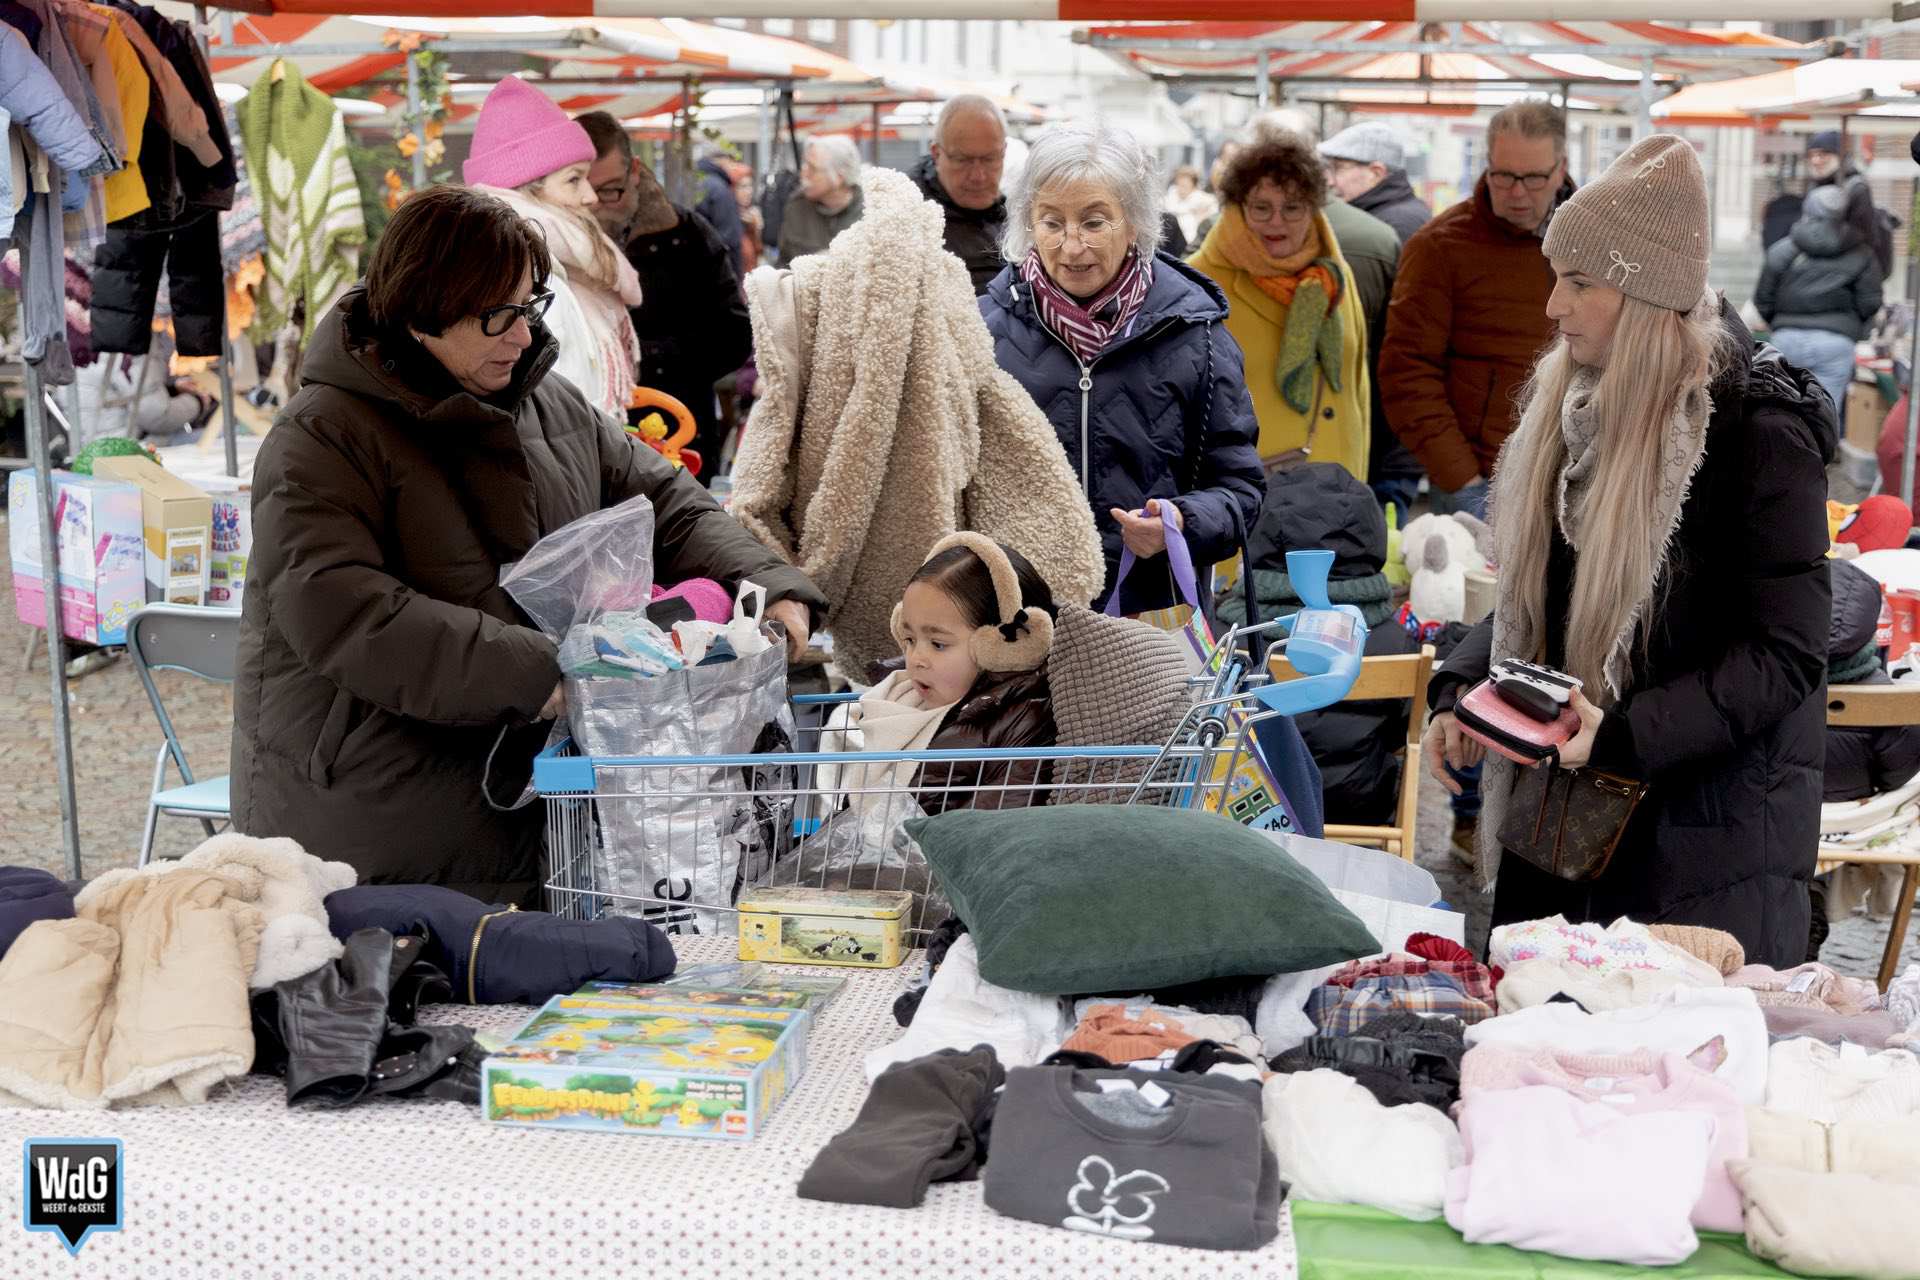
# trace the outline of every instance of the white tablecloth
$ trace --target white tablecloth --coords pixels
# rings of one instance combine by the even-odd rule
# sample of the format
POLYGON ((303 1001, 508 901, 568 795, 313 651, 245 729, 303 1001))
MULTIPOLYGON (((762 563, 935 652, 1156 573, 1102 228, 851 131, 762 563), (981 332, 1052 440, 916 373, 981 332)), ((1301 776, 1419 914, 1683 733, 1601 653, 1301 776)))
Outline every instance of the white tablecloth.
MULTIPOLYGON (((897 971, 807 970, 851 979, 813 1031, 806 1071, 761 1138, 747 1144, 610 1133, 546 1132, 489 1124, 460 1104, 376 1101, 339 1111, 287 1110, 280 1081, 251 1076, 202 1107, 89 1113, 0 1109, 0 1153, 34 1137, 117 1137, 124 1141, 123 1229, 94 1233, 72 1259, 56 1236, 23 1230, 20 1177, 0 1172, 7 1193, 0 1277, 45 1280, 70 1277, 320 1280, 390 1276, 516 1280, 553 1276, 576 1280, 669 1274, 708 1280, 881 1280, 886 1277, 1014 1277, 1292 1280, 1298 1273, 1286 1218, 1279 1239, 1256 1253, 1215 1252, 1108 1240, 1000 1217, 983 1205, 979 1183, 935 1185, 916 1211, 800 1200, 793 1189, 819 1147, 853 1120, 866 1094, 862 1055, 898 1034, 890 1006, 918 958, 897 971)), ((424 1018, 511 1033, 532 1013, 524 1006, 436 1006, 424 1018)), ((692 941, 680 945, 685 962, 730 958, 732 942, 692 941)))

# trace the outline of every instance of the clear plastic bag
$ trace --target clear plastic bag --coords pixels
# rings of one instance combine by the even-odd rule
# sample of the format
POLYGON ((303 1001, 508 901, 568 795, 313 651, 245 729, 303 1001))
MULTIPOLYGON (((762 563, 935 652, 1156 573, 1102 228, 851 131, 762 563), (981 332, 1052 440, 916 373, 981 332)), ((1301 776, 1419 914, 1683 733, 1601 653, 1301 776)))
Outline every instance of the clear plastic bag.
POLYGON ((645 609, 650 601, 653 582, 654 510, 647 497, 635 497, 617 506, 590 514, 541 538, 523 559, 501 571, 501 585, 541 631, 558 643, 575 624, 592 622, 607 612, 645 609))

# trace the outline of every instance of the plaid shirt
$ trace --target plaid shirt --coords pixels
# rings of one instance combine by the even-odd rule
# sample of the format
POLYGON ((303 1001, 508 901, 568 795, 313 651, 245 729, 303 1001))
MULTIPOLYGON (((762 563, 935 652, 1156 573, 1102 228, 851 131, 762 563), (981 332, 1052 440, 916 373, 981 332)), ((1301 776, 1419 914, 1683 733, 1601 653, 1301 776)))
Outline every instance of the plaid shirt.
POLYGON ((1454 961, 1432 961, 1402 954, 1382 959, 1352 962, 1332 975, 1327 980, 1331 985, 1352 986, 1355 982, 1372 977, 1423 977, 1433 974, 1443 975, 1454 979, 1469 996, 1488 1004, 1494 1004, 1498 975, 1486 966, 1472 960, 1454 961))
POLYGON ((1331 982, 1312 991, 1304 1010, 1321 1035, 1351 1036, 1380 1014, 1395 1010, 1427 1015, 1450 1015, 1469 1025, 1495 1016, 1489 988, 1487 999, 1477 998, 1464 987, 1461 979, 1445 972, 1432 971, 1415 974, 1388 973, 1353 977, 1344 983, 1331 982))

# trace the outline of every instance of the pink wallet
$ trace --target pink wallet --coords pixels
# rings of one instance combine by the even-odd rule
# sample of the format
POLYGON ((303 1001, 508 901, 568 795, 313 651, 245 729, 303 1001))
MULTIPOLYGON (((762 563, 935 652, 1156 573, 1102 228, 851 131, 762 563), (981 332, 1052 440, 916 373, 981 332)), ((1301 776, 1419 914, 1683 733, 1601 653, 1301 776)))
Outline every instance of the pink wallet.
POLYGON ((1491 682, 1480 682, 1460 698, 1454 709, 1456 720, 1467 735, 1504 757, 1526 766, 1536 765, 1555 756, 1559 747, 1572 739, 1579 731, 1581 723, 1578 713, 1569 706, 1555 721, 1545 722, 1534 719, 1508 703, 1491 682))

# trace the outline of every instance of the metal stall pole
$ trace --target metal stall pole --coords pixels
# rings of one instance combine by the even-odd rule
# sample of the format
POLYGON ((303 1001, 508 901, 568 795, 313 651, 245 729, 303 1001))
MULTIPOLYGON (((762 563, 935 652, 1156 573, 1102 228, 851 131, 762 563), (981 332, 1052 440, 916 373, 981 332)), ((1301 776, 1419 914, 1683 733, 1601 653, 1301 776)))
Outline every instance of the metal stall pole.
POLYGON ((1256 96, 1257 108, 1263 112, 1271 105, 1271 52, 1263 49, 1259 54, 1256 87, 1256 96))
POLYGON ((413 129, 416 146, 412 157, 412 185, 416 191, 424 188, 427 181, 427 173, 425 149, 426 143, 420 86, 419 68, 414 55, 409 52, 406 56, 406 83, 407 109, 414 123, 413 129))
MULTIPOLYGON (((217 372, 221 409, 225 470, 228 477, 237 477, 239 472, 237 449, 237 419, 234 407, 234 395, 231 370, 232 348, 223 305, 220 320, 221 346, 217 372)), ((203 58, 211 61, 207 8, 198 2, 194 8, 195 19, 194 31, 203 58)), ((130 424, 137 421, 138 398, 143 386, 135 386, 135 405, 129 411, 128 420, 130 424)), ((409 55, 408 66, 411 89, 413 63, 409 55)), ((220 214, 213 212, 203 215, 214 218, 217 226, 220 214)), ((416 151, 416 168, 422 159, 416 151)), ((144 384, 145 368, 143 364, 141 377, 144 384)))
POLYGON ((756 167, 759 184, 762 188, 773 172, 773 152, 775 125, 775 88, 770 85, 763 88, 759 114, 759 125, 756 160, 756 167))
POLYGON ((884 110, 883 105, 879 103, 874 103, 871 109, 871 122, 872 132, 869 149, 869 163, 877 166, 879 162, 880 140, 884 110))
POLYGON ((1642 60, 1639 101, 1639 106, 1636 118, 1637 135, 1640 139, 1649 136, 1653 132, 1652 109, 1655 100, 1654 59, 1649 56, 1642 60))
MULTIPOLYGON (((1902 466, 1901 496, 1911 510, 1915 489, 1916 449, 1920 447, 1920 377, 1916 377, 1916 370, 1920 368, 1920 262, 1910 250, 1907 266, 1908 278, 1907 294, 1912 304, 1905 436, 1902 466)), ((1844 415, 1845 406, 1839 406, 1838 411, 1844 415)))
MULTIPOLYGON (((55 497, 48 449, 45 391, 36 367, 30 362, 25 365, 25 417, 28 452, 34 470, 37 492, 46 634, 53 700, 56 775, 67 864, 71 879, 83 879, 66 674, 67 652, 62 629, 58 546, 54 518, 55 497)), ((26 265, 31 239, 23 236, 18 246, 22 256, 21 273, 23 281, 29 278, 26 265)))

